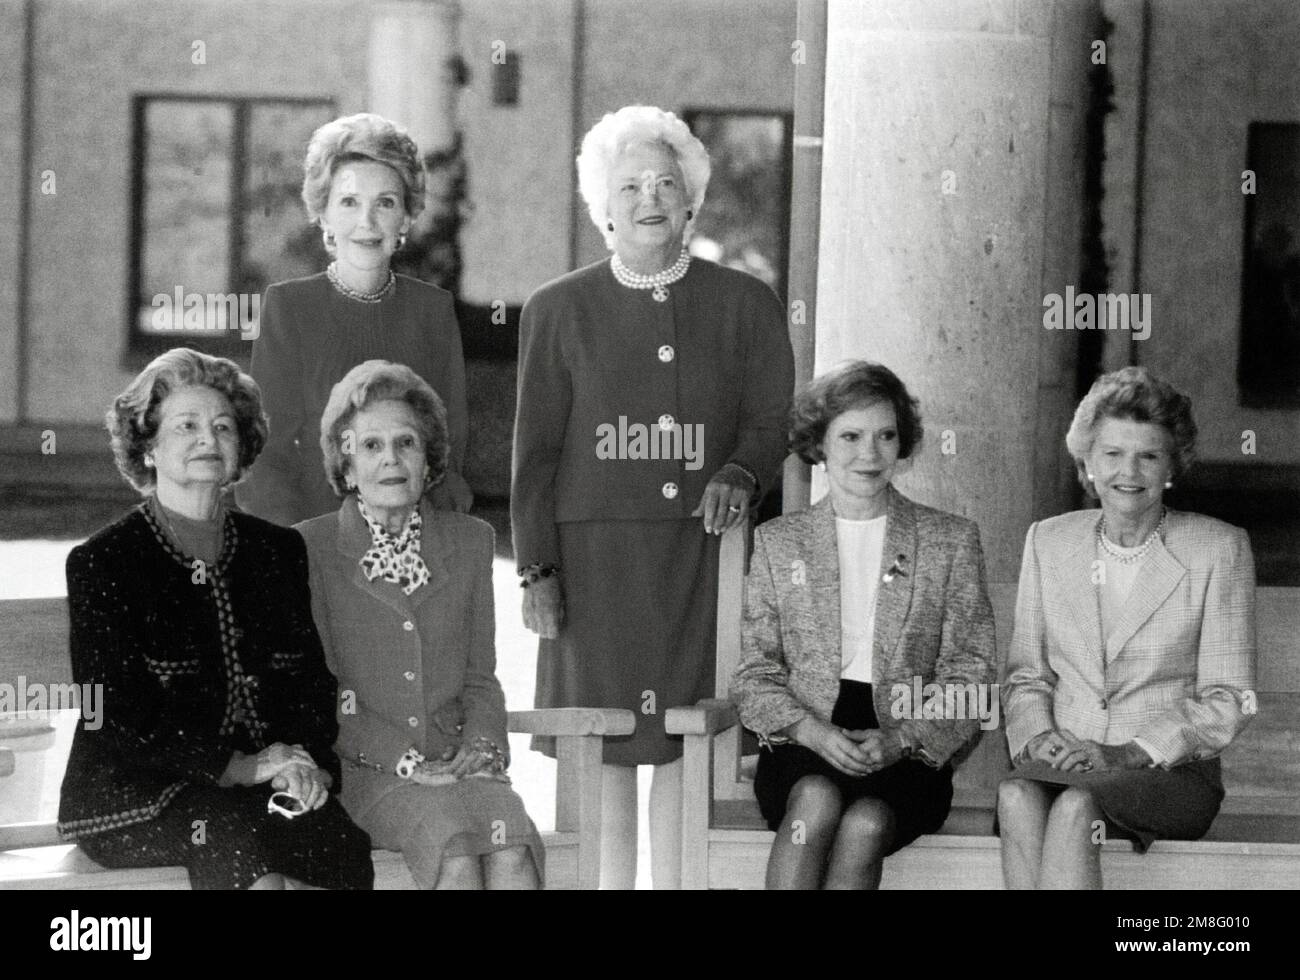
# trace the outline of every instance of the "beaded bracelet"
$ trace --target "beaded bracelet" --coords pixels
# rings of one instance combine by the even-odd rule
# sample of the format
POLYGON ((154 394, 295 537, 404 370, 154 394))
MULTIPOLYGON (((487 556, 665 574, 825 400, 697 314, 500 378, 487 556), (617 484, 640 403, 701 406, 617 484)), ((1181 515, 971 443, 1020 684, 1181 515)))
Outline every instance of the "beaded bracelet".
POLYGON ((752 486, 751 495, 757 495, 759 488, 759 482, 756 473, 745 465, 734 460, 726 463, 723 468, 733 467, 739 470, 751 481, 752 486))
POLYGON ((557 575, 560 570, 559 566, 553 563, 535 562, 520 569, 519 573, 521 577, 520 587, 525 589, 542 579, 557 575))

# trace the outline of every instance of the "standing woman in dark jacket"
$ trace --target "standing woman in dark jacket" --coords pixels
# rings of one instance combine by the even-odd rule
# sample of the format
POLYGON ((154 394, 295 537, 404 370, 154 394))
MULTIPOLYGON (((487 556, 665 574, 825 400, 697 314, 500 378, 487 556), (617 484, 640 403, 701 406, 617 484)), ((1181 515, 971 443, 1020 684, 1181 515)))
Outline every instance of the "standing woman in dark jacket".
POLYGON ((286 881, 328 888, 370 888, 373 882, 369 837, 353 824, 335 797, 341 772, 334 751, 336 681, 327 669, 311 612, 306 549, 300 534, 224 507, 224 489, 252 465, 267 440, 258 385, 232 362, 181 347, 157 357, 118 397, 106 417, 118 469, 147 499, 130 513, 71 552, 67 564, 74 682, 102 685, 103 725, 76 731, 60 799, 59 831, 107 868, 185 865, 196 888, 283 888, 286 881))
POLYGON ((605 740, 603 887, 631 887, 636 874, 636 765, 656 766, 649 803, 655 887, 675 887, 679 876, 681 743, 664 733, 664 711, 712 695, 719 535, 745 518, 750 506, 773 481, 785 453, 784 417, 793 388, 793 359, 781 304, 766 284, 747 274, 692 257, 685 246, 708 185, 710 166, 706 148, 675 115, 652 107, 631 105, 606 116, 586 135, 577 163, 581 193, 613 256, 538 288, 522 310, 511 507, 516 560, 524 580, 524 622, 539 634, 538 707, 592 706, 633 709, 639 720, 633 737, 605 740))
POLYGON ((431 498, 434 507, 468 511, 473 495, 461 474, 468 431, 463 354, 451 293, 438 287, 391 271, 391 260, 424 207, 426 179, 416 144, 401 127, 377 115, 364 113, 336 119, 314 132, 307 151, 302 196, 310 220, 321 227, 325 244, 333 259, 325 273, 268 286, 261 308, 258 335, 253 348, 251 371, 264 393, 272 431, 260 467, 238 489, 239 504, 248 512, 286 526, 337 509, 338 503, 321 477, 324 467, 318 423, 333 386, 355 365, 374 358, 408 364, 438 391, 447 407, 451 454, 446 479, 431 498))

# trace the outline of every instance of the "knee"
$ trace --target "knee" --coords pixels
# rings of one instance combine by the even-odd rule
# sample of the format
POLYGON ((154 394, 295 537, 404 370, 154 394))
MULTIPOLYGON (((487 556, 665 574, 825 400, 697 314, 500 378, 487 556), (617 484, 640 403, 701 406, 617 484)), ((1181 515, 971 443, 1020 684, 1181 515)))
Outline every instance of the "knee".
POLYGON ((894 813, 889 805, 875 798, 864 798, 854 802, 845 813, 840 825, 840 835, 873 847, 882 845, 892 837, 895 825, 894 813))
POLYGON ((1020 779, 1013 779, 1000 782, 997 794, 997 808, 1000 824, 1014 824, 1019 819, 1029 814, 1040 805, 1042 795, 1036 784, 1020 779))
POLYGON ((518 874, 532 868, 531 858, 526 847, 518 846, 490 852, 486 854, 484 859, 487 865, 492 871, 507 874, 518 874))
POLYGON ((787 806, 787 820, 803 820, 812 829, 820 829, 833 826, 838 822, 842 809, 842 798, 839 790, 830 780, 822 776, 805 776, 795 783, 789 794, 787 806))
POLYGON ((1068 787, 1058 797, 1053 807, 1053 813, 1074 823, 1088 823, 1100 817, 1100 811, 1091 792, 1079 787, 1068 787))

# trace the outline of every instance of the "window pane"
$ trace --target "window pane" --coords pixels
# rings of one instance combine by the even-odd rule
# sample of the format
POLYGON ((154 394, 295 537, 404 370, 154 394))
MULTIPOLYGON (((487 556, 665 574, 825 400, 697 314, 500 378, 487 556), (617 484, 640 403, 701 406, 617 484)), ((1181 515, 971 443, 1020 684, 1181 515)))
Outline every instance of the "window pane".
POLYGON ((790 148, 787 144, 787 117, 776 114, 766 115, 703 111, 686 114, 690 126, 709 151, 713 170, 705 202, 696 223, 691 252, 728 266, 750 272, 780 292, 784 290, 788 229, 789 163, 790 148))
POLYGON ((239 290, 260 293, 268 283, 309 275, 323 270, 328 261, 319 229, 309 224, 300 195, 303 174, 302 165, 312 131, 335 116, 332 104, 253 103, 250 107, 247 140, 248 166, 244 179, 244 254, 241 260, 239 290))
MULTIPOLYGON (((178 287, 183 294, 226 292, 229 267, 229 220, 234 114, 232 105, 216 102, 177 100, 150 100, 144 109, 141 266, 139 326, 144 333, 157 333, 162 318, 151 301, 156 296, 174 297, 178 287)), ((180 329, 183 310, 177 309, 174 326, 180 329)))

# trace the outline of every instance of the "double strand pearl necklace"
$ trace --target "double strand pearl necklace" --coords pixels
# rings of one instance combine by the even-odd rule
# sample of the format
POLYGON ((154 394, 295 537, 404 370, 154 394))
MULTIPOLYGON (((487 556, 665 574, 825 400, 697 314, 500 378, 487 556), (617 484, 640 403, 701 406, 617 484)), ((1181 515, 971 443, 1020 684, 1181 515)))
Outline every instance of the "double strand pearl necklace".
POLYGON ((643 275, 634 272, 627 267, 616 253, 611 257, 611 269, 617 281, 625 287, 638 290, 651 289, 653 299, 658 302, 665 302, 669 297, 667 286, 676 282, 683 278, 689 268, 691 257, 687 249, 683 247, 675 263, 671 266, 652 275, 643 275))
POLYGON ((1122 564, 1132 564, 1142 560, 1147 554, 1156 541, 1162 534, 1166 525, 1167 511, 1164 511, 1157 525, 1140 546, 1133 550, 1125 549, 1109 540, 1105 533, 1105 516, 1098 522, 1096 534, 1099 546, 1111 557, 1122 564))
POLYGON ((372 293, 367 293, 354 289, 343 282, 338 272, 336 262, 331 262, 326 269, 328 279, 335 289, 347 298, 365 303, 377 303, 381 301, 394 291, 396 279, 395 274, 390 268, 387 282, 378 290, 372 293))

